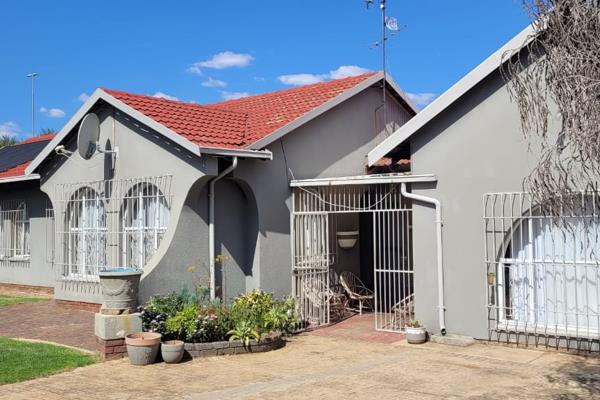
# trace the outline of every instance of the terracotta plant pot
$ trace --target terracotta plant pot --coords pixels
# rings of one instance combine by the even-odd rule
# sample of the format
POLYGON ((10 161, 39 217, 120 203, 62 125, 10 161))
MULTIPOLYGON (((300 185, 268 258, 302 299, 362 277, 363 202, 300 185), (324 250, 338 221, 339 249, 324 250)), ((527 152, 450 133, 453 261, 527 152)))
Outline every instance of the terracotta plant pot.
POLYGON ((158 333, 144 332, 134 333, 126 336, 125 342, 127 346, 127 352, 130 362, 134 365, 146 365, 154 363, 157 355, 161 340, 162 335, 158 333))
POLYGON ((184 354, 184 348, 185 342, 178 340, 172 340, 168 341, 162 342, 161 347, 161 355, 164 362, 170 364, 174 364, 180 362, 184 354))
POLYGON ((427 338, 427 332, 425 327, 405 327, 405 331, 407 342, 411 344, 421 344, 426 342, 427 338))

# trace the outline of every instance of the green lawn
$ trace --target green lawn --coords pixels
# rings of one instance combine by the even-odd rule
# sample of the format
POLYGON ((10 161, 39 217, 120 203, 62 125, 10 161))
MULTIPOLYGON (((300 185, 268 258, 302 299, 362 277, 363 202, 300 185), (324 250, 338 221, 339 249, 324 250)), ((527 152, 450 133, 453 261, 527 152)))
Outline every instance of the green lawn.
POLYGON ((34 297, 20 296, 12 295, 0 294, 0 307, 5 306, 17 304, 32 303, 48 300, 48 298, 42 297, 34 297))
POLYGON ((75 368, 91 364, 95 362, 95 357, 69 348, 42 343, 36 343, 16 340, 0 337, 0 385, 22 381, 48 375, 75 368))

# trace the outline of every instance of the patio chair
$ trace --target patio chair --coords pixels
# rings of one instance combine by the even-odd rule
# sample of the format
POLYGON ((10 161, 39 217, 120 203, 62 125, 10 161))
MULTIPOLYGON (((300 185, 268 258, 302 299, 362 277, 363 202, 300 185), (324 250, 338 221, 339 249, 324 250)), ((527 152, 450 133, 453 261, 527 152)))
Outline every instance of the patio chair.
POLYGON ((374 292, 365 286, 363 282, 354 274, 348 271, 345 271, 340 274, 340 282, 347 293, 350 300, 358 302, 358 311, 361 316, 363 308, 367 308, 372 309, 372 303, 374 299, 374 292))
POLYGON ((302 282, 302 293, 305 298, 309 300, 313 307, 320 309, 324 309, 329 302, 330 317, 334 320, 338 320, 344 317, 347 304, 347 299, 345 294, 335 292, 325 284, 325 282, 321 279, 315 279, 305 278, 302 282))

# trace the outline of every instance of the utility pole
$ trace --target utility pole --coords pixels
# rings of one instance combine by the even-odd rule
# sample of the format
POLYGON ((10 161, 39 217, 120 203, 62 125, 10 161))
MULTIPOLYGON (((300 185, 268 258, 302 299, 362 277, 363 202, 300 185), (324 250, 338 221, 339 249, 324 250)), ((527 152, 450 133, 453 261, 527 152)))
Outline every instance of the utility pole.
POLYGON ((31 135, 35 137, 35 83, 35 79, 38 75, 37 73, 33 72, 27 75, 27 76, 31 81, 31 120, 32 128, 31 135))

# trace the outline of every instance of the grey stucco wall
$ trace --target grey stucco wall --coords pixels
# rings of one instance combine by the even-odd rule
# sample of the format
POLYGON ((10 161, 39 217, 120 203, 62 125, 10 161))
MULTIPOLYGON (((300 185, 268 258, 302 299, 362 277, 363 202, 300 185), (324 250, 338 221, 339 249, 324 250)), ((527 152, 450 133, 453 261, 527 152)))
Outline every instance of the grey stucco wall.
MULTIPOLYGON (((434 184, 416 184, 412 186, 412 192, 440 199, 442 205, 446 324, 448 332, 483 338, 488 338, 486 304, 486 271, 484 260, 483 194, 493 192, 523 191, 523 183, 536 161, 536 157, 530 152, 522 132, 517 107, 511 101, 505 84, 499 73, 494 73, 411 137, 412 171, 416 174, 434 173, 439 180, 434 184)), ((431 330, 438 331, 437 304, 437 290, 434 208, 414 201, 413 212, 414 261, 415 275, 415 303, 417 318, 422 319, 431 330)))
MULTIPOLYGON (((278 296, 289 295, 291 291, 290 212, 291 208, 291 191, 289 187, 289 179, 304 179, 361 175, 365 174, 366 156, 370 150, 383 140, 383 133, 375 131, 374 116, 377 109, 381 104, 381 89, 370 88, 299 128, 268 147, 273 153, 273 161, 253 161, 241 164, 234 176, 244 181, 251 187, 255 196, 258 210, 260 250, 256 262, 260 269, 260 288, 272 291, 278 296)), ((410 116, 404 109, 392 114, 398 125, 403 125, 410 116)))
POLYGON ((54 276, 50 250, 51 244, 47 239, 47 232, 51 231, 50 221, 46 216, 46 208, 50 205, 48 197, 39 189, 39 180, 0 184, 0 202, 16 200, 21 200, 25 202, 30 224, 30 259, 26 261, 0 261, 0 282, 13 284, 54 287, 54 276))
MULTIPOLYGON (((289 295, 291 291, 290 240, 290 198, 289 178, 299 179, 357 175, 365 174, 366 154, 383 139, 382 132, 376 132, 375 113, 381 102, 381 90, 371 87, 268 146, 274 160, 241 159, 237 171, 216 184, 216 253, 227 257, 224 266, 217 264, 217 285, 224 286, 224 298, 230 298, 241 292, 257 288, 272 291, 278 296, 289 295)), ((94 110, 101 118, 101 142, 120 147, 113 175, 109 173, 108 156, 97 155, 87 162, 75 154, 69 158, 55 156, 42 166, 42 189, 50 198, 56 211, 56 218, 65 218, 55 192, 55 186, 66 183, 163 175, 172 175, 170 222, 165 236, 158 251, 144 269, 140 289, 140 300, 144 301, 153 294, 170 292, 194 283, 204 284, 208 283, 208 211, 207 182, 219 172, 217 158, 204 156, 197 158, 122 113, 104 105, 94 110)), ((100 302, 99 285, 65 279, 54 273, 56 297, 68 300, 100 302)), ((358 271, 360 254, 353 250, 339 259, 358 271)), ((411 117, 404 109, 391 113, 399 126, 411 117)), ((66 143, 69 149, 77 150, 72 139, 66 143)))
MULTIPOLYGON (((171 202, 169 226, 158 250, 144 268, 144 274, 141 285, 141 299, 151 291, 163 292, 156 280, 155 268, 161 266, 165 271, 157 281, 164 280, 166 288, 170 288, 168 283, 176 279, 172 270, 163 267, 169 264, 169 260, 164 257, 169 249, 178 225, 185 222, 181 217, 186 199, 191 187, 207 173, 216 174, 216 159, 207 157, 200 158, 190 154, 165 138, 122 113, 106 105, 99 105, 93 111, 99 115, 101 122, 100 142, 106 147, 119 147, 119 156, 116 160, 113 171, 109 168, 111 156, 98 154, 89 160, 84 160, 76 153, 69 157, 55 156, 44 164, 40 171, 42 175, 41 188, 49 196, 55 211, 56 224, 60 224, 64 219, 64 202, 58 201, 57 185, 109 179, 120 179, 172 175, 172 180, 170 192, 171 202)), ((61 275, 62 267, 57 264, 55 278, 55 296, 61 299, 77 301, 101 302, 98 284, 67 279, 61 275)), ((73 133, 72 138, 66 142, 67 148, 73 151, 77 151, 73 133)), ((119 228, 108 226, 109 231, 118 232, 119 228)), ((116 204, 111 207, 117 211, 121 204, 116 204)), ((118 194, 115 200, 122 202, 118 194)))

